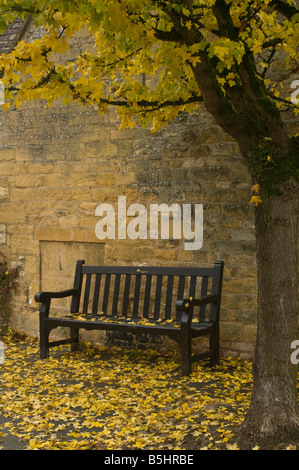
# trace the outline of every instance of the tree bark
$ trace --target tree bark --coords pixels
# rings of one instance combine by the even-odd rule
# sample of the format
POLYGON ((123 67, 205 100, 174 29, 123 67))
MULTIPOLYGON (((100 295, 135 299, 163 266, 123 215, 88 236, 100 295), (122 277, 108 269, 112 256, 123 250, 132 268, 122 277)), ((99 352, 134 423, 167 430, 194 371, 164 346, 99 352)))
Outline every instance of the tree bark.
POLYGON ((263 202, 256 207, 256 229, 257 251, 258 285, 258 314, 257 337, 255 355, 253 366, 253 389, 250 409, 241 427, 242 433, 252 437, 278 440, 282 442, 288 439, 299 438, 299 415, 297 381, 297 366, 291 363, 291 344, 293 340, 299 339, 298 330, 298 314, 299 310, 298 291, 298 247, 297 243, 298 225, 298 187, 295 182, 290 181, 284 185, 282 196, 270 196, 262 194, 263 202))

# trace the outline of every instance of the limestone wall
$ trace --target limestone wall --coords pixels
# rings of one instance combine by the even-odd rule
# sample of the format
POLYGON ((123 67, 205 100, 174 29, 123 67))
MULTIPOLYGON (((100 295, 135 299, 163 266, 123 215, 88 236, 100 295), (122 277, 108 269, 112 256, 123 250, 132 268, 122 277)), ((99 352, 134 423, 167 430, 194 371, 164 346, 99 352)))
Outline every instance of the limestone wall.
MULTIPOLYGON (((95 109, 83 108, 75 104, 64 106, 59 102, 48 109, 42 102, 28 103, 17 110, 6 113, 0 109, 0 250, 7 255, 12 265, 20 267, 19 287, 14 297, 11 323, 14 328, 34 336, 38 336, 38 317, 34 294, 42 289, 64 289, 72 286, 72 277, 76 259, 85 258, 87 263, 208 266, 212 265, 216 259, 224 260, 225 264, 221 318, 221 345, 223 354, 252 358, 256 328, 256 275, 254 221, 254 209, 249 203, 251 195, 251 182, 249 174, 241 159, 236 143, 217 126, 210 115, 200 106, 198 115, 182 116, 154 135, 137 127, 132 130, 119 131, 117 118, 113 108, 106 116, 100 116, 95 109), (153 240, 149 238, 142 240, 98 240, 95 235, 95 226, 99 219, 94 212, 100 203, 110 203, 117 209, 117 196, 126 196, 127 204, 140 203, 147 207, 153 203, 204 204, 203 247, 194 251, 186 251, 182 240, 153 240)), ((290 118, 291 132, 297 124, 294 119, 290 118)))
POLYGON ((0 161, 0 248, 14 264, 21 265, 19 287, 14 299, 13 327, 32 335, 38 335, 38 317, 33 295, 41 289, 72 287, 72 274, 70 264, 78 258, 110 264, 187 265, 212 265, 217 258, 226 262, 223 291, 221 340, 224 354, 250 355, 253 349, 255 335, 256 279, 253 209, 249 204, 251 183, 247 170, 243 164, 236 144, 216 126, 208 113, 201 109, 198 116, 183 116, 156 134, 140 129, 120 131, 114 110, 102 118, 95 110, 83 108, 75 104, 66 107, 59 103, 47 110, 42 103, 30 103, 16 111, 8 113, 0 111, 1 128, 0 161), (117 196, 126 196, 128 205, 139 201, 147 207, 152 203, 204 204, 203 247, 196 251, 186 251, 182 240, 130 240, 98 240, 95 235, 95 227, 99 218, 95 216, 95 208, 102 203, 110 203, 117 209, 117 196), (67 247, 76 244, 74 249, 66 249, 59 256, 58 243, 67 247), (59 268, 60 256, 67 267, 59 268), (53 260, 50 255, 53 245, 53 260))

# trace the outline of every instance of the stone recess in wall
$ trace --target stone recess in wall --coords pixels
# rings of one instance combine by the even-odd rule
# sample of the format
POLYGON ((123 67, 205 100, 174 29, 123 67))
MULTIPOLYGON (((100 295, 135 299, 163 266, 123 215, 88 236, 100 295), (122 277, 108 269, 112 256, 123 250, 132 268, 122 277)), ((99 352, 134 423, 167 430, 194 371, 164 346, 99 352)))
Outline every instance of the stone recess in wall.
MULTIPOLYGON (((100 243, 72 242, 40 241, 41 272, 41 290, 50 291, 57 291, 72 288, 74 277, 76 261, 83 258, 87 264, 98 264, 100 265, 104 263, 104 245, 100 243)), ((69 306, 69 299, 64 299, 58 301, 53 299, 52 304, 53 308, 59 309, 62 307, 69 306)))

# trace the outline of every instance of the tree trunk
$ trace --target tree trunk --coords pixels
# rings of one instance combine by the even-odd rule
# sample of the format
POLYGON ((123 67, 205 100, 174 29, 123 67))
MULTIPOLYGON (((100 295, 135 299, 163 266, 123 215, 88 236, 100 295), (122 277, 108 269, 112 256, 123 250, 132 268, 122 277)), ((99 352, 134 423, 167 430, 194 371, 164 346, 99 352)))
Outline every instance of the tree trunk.
MULTIPOLYGON (((291 177, 288 181, 280 184, 281 196, 261 194, 263 202, 256 207, 256 229, 258 285, 257 339, 253 370, 253 389, 250 409, 244 422, 241 427, 242 434, 260 440, 282 441, 295 437, 299 439, 299 415, 297 381, 297 366, 291 363, 291 345, 294 340, 299 340, 298 319, 299 310, 298 287, 298 185, 291 177)), ((278 110, 266 96, 266 91, 255 75, 256 71, 253 57, 249 52, 244 56, 239 71, 242 81, 242 87, 229 89, 230 100, 221 92, 209 58, 204 50, 200 55, 201 61, 192 68, 207 109, 213 116, 222 129, 236 140, 254 181, 256 181, 256 167, 251 152, 253 146, 263 144, 262 136, 270 136, 277 151, 276 169, 286 167, 285 159, 289 157, 290 147, 290 139, 284 127, 278 110)), ((220 7, 225 8, 225 2, 217 2, 218 22, 222 21, 220 7)), ((185 44, 191 44, 194 39, 185 34, 185 44)), ((223 22, 221 26, 226 27, 228 22, 223 22)), ((282 170, 281 178, 285 177, 282 170)), ((264 174, 265 179, 270 174, 264 174)))
POLYGON ((299 310, 298 291, 298 247, 297 243, 298 225, 298 187, 290 181, 284 185, 282 196, 269 196, 262 194, 263 203, 256 206, 256 229, 257 251, 258 285, 258 317, 256 351, 253 366, 253 389, 250 409, 241 427, 242 433, 252 437, 263 439, 271 439, 282 442, 287 439, 298 438, 299 430, 299 417, 297 379, 297 366, 291 363, 291 344, 293 340, 299 339, 298 330, 298 314, 299 310))

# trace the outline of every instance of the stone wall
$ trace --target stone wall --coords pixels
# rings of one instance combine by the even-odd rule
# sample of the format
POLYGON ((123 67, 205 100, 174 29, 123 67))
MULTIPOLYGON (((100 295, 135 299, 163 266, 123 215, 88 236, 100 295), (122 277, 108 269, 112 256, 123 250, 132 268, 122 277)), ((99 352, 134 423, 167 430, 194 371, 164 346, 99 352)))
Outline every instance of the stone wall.
MULTIPOLYGON (((251 182, 249 174, 243 163, 236 143, 217 126, 211 116, 200 106, 198 115, 181 116, 174 122, 155 134, 137 127, 132 130, 119 131, 117 118, 113 108, 106 116, 100 116, 95 109, 83 108, 76 104, 64 106, 58 101, 49 110, 42 102, 28 103, 17 110, 7 113, 0 110, 0 250, 7 255, 12 265, 20 267, 19 286, 14 296, 11 323, 12 327, 33 336, 38 336, 38 317, 34 294, 42 289, 72 287, 72 268, 77 258, 85 258, 87 262, 111 264, 194 266, 211 266, 217 258, 225 261, 225 265, 221 319, 221 354, 252 358, 256 328, 256 277, 254 219, 254 209, 249 203, 251 195, 251 182), (152 203, 204 204, 203 247, 196 251, 185 251, 182 240, 98 240, 95 235, 95 227, 98 220, 94 211, 100 203, 109 203, 116 207, 118 196, 126 196, 128 204, 139 202, 147 206, 152 203)), ((289 125, 294 127, 295 121, 291 120, 289 125)))
MULTIPOLYGON (((216 126, 209 114, 201 109, 199 115, 183 116, 156 134, 137 128, 120 132, 114 110, 104 117, 92 109, 82 108, 75 104, 64 106, 58 102, 48 110, 42 103, 31 103, 9 113, 0 111, 1 126, 0 163, 0 248, 14 264, 20 265, 19 288, 14 298, 12 326, 31 335, 38 335, 38 317, 33 295, 41 289, 59 288, 58 255, 51 269, 56 270, 48 284, 42 274, 42 265, 48 262, 45 258, 45 241, 48 257, 52 241, 53 253, 57 252, 57 242, 67 245, 77 243, 81 249, 71 250, 67 261, 68 267, 71 259, 81 258, 102 260, 107 264, 199 265, 210 266, 217 259, 225 260, 224 294, 223 292, 221 340, 224 353, 245 356, 252 353, 255 335, 256 280, 253 208, 249 206, 251 182, 247 170, 243 164, 236 144, 216 126), (200 203, 204 205, 203 247, 196 251, 185 251, 182 240, 98 240, 95 235, 95 227, 99 218, 95 216, 95 207, 105 202, 117 207, 117 198, 122 195, 127 197, 127 204, 138 202, 147 206, 152 203, 200 203)), ((63 277, 61 288, 71 287, 73 278, 69 274, 63 277)))

